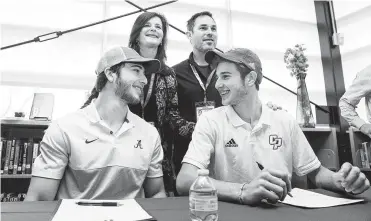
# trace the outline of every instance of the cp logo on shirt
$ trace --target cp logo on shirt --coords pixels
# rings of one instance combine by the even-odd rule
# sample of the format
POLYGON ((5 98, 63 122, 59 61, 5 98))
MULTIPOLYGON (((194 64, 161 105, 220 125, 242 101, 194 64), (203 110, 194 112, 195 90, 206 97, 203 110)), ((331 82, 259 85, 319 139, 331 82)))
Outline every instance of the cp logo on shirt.
POLYGON ((269 144, 273 146, 273 150, 277 150, 278 148, 282 146, 282 138, 281 138, 276 135, 270 135, 269 138, 269 144))

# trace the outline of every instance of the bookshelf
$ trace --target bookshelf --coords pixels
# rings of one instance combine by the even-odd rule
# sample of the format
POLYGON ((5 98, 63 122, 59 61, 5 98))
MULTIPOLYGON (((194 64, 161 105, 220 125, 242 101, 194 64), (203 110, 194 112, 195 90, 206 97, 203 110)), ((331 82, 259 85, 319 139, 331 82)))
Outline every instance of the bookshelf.
POLYGON ((339 159, 337 139, 337 134, 336 136, 337 129, 328 125, 319 124, 314 128, 302 128, 302 132, 303 131, 307 139, 320 161, 322 165, 329 169, 334 171, 339 169, 339 159))
POLYGON ((30 174, 2 174, 1 177, 1 179, 28 179, 32 177, 32 175, 30 174))
MULTIPOLYGON (((318 124, 313 128, 301 128, 308 141, 312 148, 322 165, 329 169, 336 172, 339 168, 339 161, 338 148, 336 131, 337 132, 336 128, 326 124, 318 124)), ((293 173, 292 182, 296 187, 303 188, 310 188, 315 187, 308 182, 307 176, 301 177, 295 176, 297 175, 293 173)))
MULTIPOLYGON (((371 176, 371 169, 369 168, 362 168, 360 153, 359 149, 360 149, 362 143, 365 142, 370 142, 371 140, 368 136, 364 134, 360 131, 357 129, 351 126, 347 132, 349 134, 350 140, 350 145, 351 149, 352 159, 354 165, 359 167, 360 168, 362 172, 368 172, 371 176)), ((370 158, 371 156, 371 149, 369 145, 369 149, 368 152, 370 158)))
POLYGON ((19 118, 8 118, 4 119, 1 119, 1 125, 13 127, 42 127, 46 128, 49 126, 50 122, 51 121, 39 120, 31 120, 19 118))
POLYGON ((307 132, 331 132, 333 128, 326 124, 319 124, 314 127, 316 128, 301 128, 304 133, 307 132))
POLYGON ((23 118, 7 118, 5 119, 1 119, 1 136, 2 140, 1 145, 2 145, 1 158, 1 186, 2 200, 11 201, 19 201, 23 200, 27 191, 32 176, 31 173, 33 160, 39 153, 39 144, 44 134, 44 132, 48 127, 51 121, 37 120, 31 120, 23 118), (11 156, 13 151, 13 159, 11 156), (11 167, 8 165, 14 165, 11 167))

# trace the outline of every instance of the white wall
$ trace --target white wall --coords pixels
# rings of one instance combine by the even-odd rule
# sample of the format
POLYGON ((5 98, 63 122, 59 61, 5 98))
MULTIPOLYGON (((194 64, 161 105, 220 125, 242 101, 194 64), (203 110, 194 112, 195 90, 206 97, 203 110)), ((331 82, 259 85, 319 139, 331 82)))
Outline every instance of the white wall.
MULTIPOLYGON (((246 47, 255 51, 263 61, 263 74, 296 92, 296 79, 291 77, 283 61, 283 55, 286 49, 300 43, 305 45, 309 59, 309 66, 307 78, 307 83, 310 99, 320 105, 326 105, 325 90, 314 4, 313 0, 185 0, 174 3, 153 10, 163 13, 173 25, 186 31, 186 21, 195 13, 205 10, 212 12, 218 26, 219 39, 218 48, 225 50, 235 47, 246 47)), ((33 91, 49 91, 56 94, 56 102, 53 118, 57 118, 80 107, 85 98, 85 92, 93 87, 95 78, 94 71, 95 65, 103 51, 114 45, 127 45, 131 27, 138 14, 64 35, 57 39, 41 43, 33 43, 1 51, 1 96, 2 104, 0 116, 12 116, 14 111, 20 109, 28 113, 31 105, 33 91), (11 96, 11 104, 7 103, 11 96)), ((75 0, 63 1, 31 1, 21 0, 1 2, 0 10, 2 46, 29 40, 39 35, 59 30, 66 30, 97 21, 138 10, 124 1, 75 0)), ((261 86, 261 97, 264 102, 271 101, 282 106, 295 116, 296 106, 296 97, 264 79, 261 86)), ((192 49, 186 37, 175 30, 169 29, 168 64, 173 65, 187 58, 192 49)), ((164 2, 159 0, 135 0, 136 4, 145 7, 164 2)))

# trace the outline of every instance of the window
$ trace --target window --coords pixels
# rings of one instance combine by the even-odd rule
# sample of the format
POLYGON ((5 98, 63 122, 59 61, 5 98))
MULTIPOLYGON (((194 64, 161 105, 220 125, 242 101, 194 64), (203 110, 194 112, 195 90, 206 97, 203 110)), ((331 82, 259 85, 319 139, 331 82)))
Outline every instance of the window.
MULTIPOLYGON (((349 87, 356 76, 356 74, 370 64, 371 52, 371 29, 369 28, 371 25, 371 1, 334 1, 334 11, 337 24, 338 33, 342 33, 344 36, 344 44, 340 48, 345 88, 349 87)), ((357 111, 359 115, 362 119, 367 119, 366 113, 364 97, 359 103, 357 111)))
MULTIPOLYGON (((283 55, 286 49, 300 43, 305 45, 309 59, 309 69, 306 81, 310 99, 321 106, 326 104, 325 90, 314 4, 313 0, 282 0, 278 1, 270 0, 189 0, 181 1, 151 10, 163 13, 171 24, 186 31, 186 22, 193 14, 207 9, 213 14, 217 24, 219 37, 218 48, 222 50, 227 50, 233 47, 246 47, 255 51, 262 59, 264 75, 296 92, 296 79, 291 77, 283 61, 283 55)), ((1 69, 2 90, 12 92, 12 106, 15 97, 29 98, 34 91, 44 89, 57 94, 54 119, 80 107, 84 100, 86 91, 90 91, 94 85, 95 77, 94 71, 96 63, 103 51, 115 45, 127 45, 130 31, 137 14, 106 23, 63 35, 57 39, 41 43, 33 43, 1 51, 2 63, 1 69), (67 94, 78 94, 78 96, 67 96, 67 94)), ((55 31, 62 31, 138 10, 124 1, 84 0, 56 1, 31 1, 22 0, 1 3, 0 15, 2 19, 2 46, 13 44, 32 39, 37 36, 55 31)), ((260 92, 263 102, 271 101, 285 108, 295 117, 296 107, 296 96, 273 84, 263 79, 260 92)), ((170 27, 168 50, 168 64, 173 65, 187 58, 192 49, 187 37, 170 27)), ((133 1, 142 7, 146 7, 165 2, 158 0, 137 0, 133 1)), ((8 111, 3 116, 12 116, 14 112, 8 111)), ((29 112, 30 106, 24 105, 25 112, 29 112)), ((13 106, 9 110, 14 110, 18 108, 13 106)))

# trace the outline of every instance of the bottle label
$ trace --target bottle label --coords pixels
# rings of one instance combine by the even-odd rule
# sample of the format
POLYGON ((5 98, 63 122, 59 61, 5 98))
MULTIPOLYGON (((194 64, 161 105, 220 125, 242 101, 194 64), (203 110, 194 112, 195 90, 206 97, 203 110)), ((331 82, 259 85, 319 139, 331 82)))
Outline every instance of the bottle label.
POLYGON ((197 196, 197 198, 193 197, 190 198, 191 204, 195 205, 194 206, 194 209, 200 211, 213 211, 218 210, 218 201, 216 197, 214 196, 197 196))

